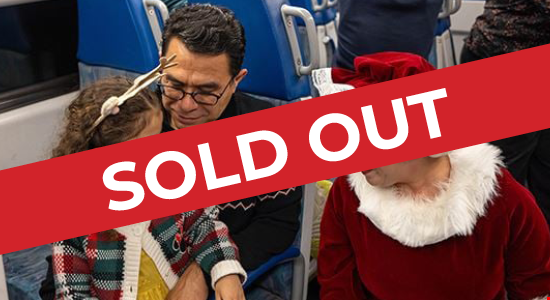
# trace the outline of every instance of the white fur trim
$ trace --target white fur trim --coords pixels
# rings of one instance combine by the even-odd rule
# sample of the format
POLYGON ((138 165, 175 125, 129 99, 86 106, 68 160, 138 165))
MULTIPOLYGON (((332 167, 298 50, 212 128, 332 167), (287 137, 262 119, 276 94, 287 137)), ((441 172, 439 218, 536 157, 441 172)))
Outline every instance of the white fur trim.
POLYGON ((243 285, 247 279, 247 275, 246 271, 242 267, 238 260, 225 260, 219 262, 212 268, 211 273, 212 283, 212 287, 215 291, 215 285, 218 280, 225 276, 230 275, 240 275, 242 280, 243 285))
POLYGON ((548 300, 546 299, 550 298, 550 295, 548 295, 544 296, 531 299, 533 300, 548 300))
POLYGON ((348 175, 348 182, 360 201, 359 212, 369 218, 374 225, 386 235, 409 247, 419 247, 437 243, 456 235, 465 236, 471 234, 479 218, 485 214, 488 205, 496 195, 497 189, 497 176, 502 165, 499 148, 486 144, 482 144, 453 151, 449 155, 451 163, 451 172, 449 185, 438 197, 429 201, 412 201, 396 194, 394 190, 372 187, 361 172, 348 175))

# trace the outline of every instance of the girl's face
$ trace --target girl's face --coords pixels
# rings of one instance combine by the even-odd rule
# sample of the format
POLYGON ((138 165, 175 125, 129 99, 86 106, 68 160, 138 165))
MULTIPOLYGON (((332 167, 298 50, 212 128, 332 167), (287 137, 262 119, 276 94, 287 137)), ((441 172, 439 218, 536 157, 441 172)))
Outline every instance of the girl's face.
POLYGON ((161 133, 162 129, 162 125, 163 117, 162 111, 159 109, 155 109, 146 113, 147 117, 149 121, 145 128, 138 134, 135 139, 146 137, 154 135, 161 133))

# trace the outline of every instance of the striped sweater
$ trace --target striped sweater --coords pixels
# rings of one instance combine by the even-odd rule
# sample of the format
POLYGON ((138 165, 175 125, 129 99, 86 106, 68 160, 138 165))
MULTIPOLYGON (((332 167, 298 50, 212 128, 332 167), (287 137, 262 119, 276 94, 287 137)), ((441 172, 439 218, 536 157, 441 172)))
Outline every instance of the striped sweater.
POLYGON ((131 225, 111 230, 54 243, 53 252, 54 275, 56 286, 56 299, 136 300, 141 251, 144 250, 152 259, 168 287, 173 288, 192 260, 196 261, 207 275, 211 276, 213 285, 224 276, 237 273, 246 279, 246 274, 238 261, 238 250, 229 237, 227 228, 223 223, 216 220, 217 209, 210 208, 192 211, 177 215, 131 225))

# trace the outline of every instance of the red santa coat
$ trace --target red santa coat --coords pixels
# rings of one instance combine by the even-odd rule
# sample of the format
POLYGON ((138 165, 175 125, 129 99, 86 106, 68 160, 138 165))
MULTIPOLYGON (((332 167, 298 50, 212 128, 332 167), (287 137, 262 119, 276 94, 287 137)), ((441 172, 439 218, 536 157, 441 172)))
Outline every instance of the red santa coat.
POLYGON ((452 171, 449 186, 438 198, 431 201, 415 201, 399 198, 392 190, 371 187, 361 173, 353 174, 337 179, 330 193, 322 219, 318 277, 321 287, 321 299, 347 300, 364 299, 398 300, 405 299, 440 300, 545 299, 550 293, 550 231, 531 194, 513 179, 507 170, 501 168, 498 149, 484 144, 454 151, 450 155, 452 171))

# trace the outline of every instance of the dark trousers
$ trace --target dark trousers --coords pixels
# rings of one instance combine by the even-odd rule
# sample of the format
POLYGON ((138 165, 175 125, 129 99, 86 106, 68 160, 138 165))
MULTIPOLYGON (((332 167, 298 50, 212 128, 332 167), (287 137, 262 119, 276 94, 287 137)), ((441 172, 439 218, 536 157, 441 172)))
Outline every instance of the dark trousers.
POLYGON ((506 165, 516 180, 527 187, 532 192, 548 223, 550 224, 550 128, 540 131, 491 142, 502 150, 506 165))

